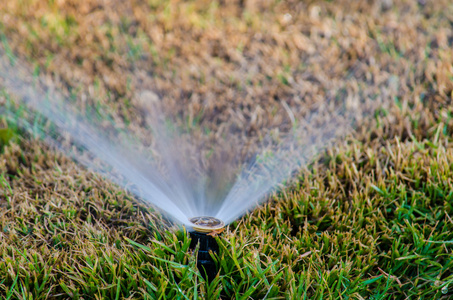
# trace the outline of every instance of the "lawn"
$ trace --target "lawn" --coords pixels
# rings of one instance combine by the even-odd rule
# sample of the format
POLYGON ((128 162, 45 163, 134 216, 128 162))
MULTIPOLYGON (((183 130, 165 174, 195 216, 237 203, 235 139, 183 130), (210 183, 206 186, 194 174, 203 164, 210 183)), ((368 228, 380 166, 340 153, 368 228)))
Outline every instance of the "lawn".
POLYGON ((277 126, 283 131, 291 127, 288 110, 297 119, 303 118, 307 108, 329 99, 366 102, 379 101, 384 105, 369 115, 359 113, 352 132, 316 155, 262 204, 228 226, 216 239, 220 249, 216 258, 220 275, 208 284, 198 272, 188 233, 128 192, 46 144, 39 129, 45 122, 17 104, 12 115, 5 113, 11 100, 20 103, 20 99, 5 83, 5 72, 0 75, 0 218, 0 295, 7 299, 421 299, 449 299, 453 297, 453 51, 453 4, 449 1, 359 1, 349 0, 327 1, 179 1, 23 0, 0 2, 1 59, 15 60, 18 72, 28 72, 52 82, 73 106, 105 116, 116 126, 133 131, 145 140, 153 138, 142 131, 147 101, 164 102, 165 113, 174 117, 175 125, 189 132, 203 132, 209 139, 227 125, 235 129, 237 146, 246 141, 255 143, 277 126), (32 120, 28 129, 21 126, 23 120, 32 120))

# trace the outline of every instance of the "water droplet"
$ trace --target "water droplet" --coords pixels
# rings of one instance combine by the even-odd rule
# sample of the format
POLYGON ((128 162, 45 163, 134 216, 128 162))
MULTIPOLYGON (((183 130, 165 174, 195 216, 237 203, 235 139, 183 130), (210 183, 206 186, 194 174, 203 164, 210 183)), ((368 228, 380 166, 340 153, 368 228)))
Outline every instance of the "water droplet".
POLYGON ((441 290, 442 294, 447 294, 448 292, 448 285, 445 285, 441 290))
POLYGON ((288 13, 286 13, 285 15, 284 13, 283 19, 284 23, 289 23, 292 19, 292 15, 288 13))

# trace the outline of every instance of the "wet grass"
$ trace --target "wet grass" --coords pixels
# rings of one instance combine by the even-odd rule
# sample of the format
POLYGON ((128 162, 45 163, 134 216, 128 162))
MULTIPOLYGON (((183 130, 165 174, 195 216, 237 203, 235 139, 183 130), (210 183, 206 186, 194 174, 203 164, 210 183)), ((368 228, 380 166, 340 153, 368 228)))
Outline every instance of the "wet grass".
POLYGON ((303 172, 297 186, 288 187, 273 196, 270 202, 231 225, 218 240, 220 250, 217 257, 220 274, 211 284, 206 284, 196 269, 195 257, 189 250, 190 240, 183 230, 165 230, 165 221, 122 191, 92 174, 82 174, 74 163, 43 151, 44 145, 23 141, 20 147, 14 143, 4 148, 1 182, 1 252, 0 273, 2 278, 0 290, 11 298, 109 298, 186 299, 203 298, 274 299, 283 298, 302 299, 341 298, 368 299, 407 298, 446 299, 451 296, 453 236, 452 147, 447 138, 440 136, 436 143, 432 140, 403 142, 396 138, 376 148, 355 142, 327 154, 337 158, 327 164, 314 166, 312 171, 303 172))
MULTIPOLYGON (((94 110, 112 110, 111 122, 121 121, 126 126, 143 123, 138 94, 147 94, 168 102, 167 109, 182 118, 182 126, 203 128, 207 133, 215 133, 221 123, 236 122, 244 127, 237 131, 252 139, 259 137, 259 127, 276 125, 286 113, 280 102, 287 101, 297 117, 303 114, 304 105, 332 97, 392 100, 367 120, 361 120, 355 133, 319 155, 286 186, 269 196, 268 202, 229 226, 217 240, 220 246, 218 256, 219 276, 208 285, 196 270, 196 257, 189 249, 190 241, 183 229, 174 228, 161 216, 128 193, 49 148, 33 134, 25 134, 17 125, 27 112, 18 110, 13 117, 0 116, 0 295, 7 299, 428 299, 450 299, 453 294, 453 150, 452 90, 452 7, 448 0, 423 5, 413 1, 401 1, 388 7, 389 2, 328 1, 272 2, 246 6, 242 1, 226 3, 198 1, 180 3, 176 1, 116 2, 106 6, 91 0, 77 6, 63 1, 26 1, 0 3, 1 30, 7 40, 9 58, 24 57, 34 64, 36 73, 50 75, 77 105, 83 98, 94 110)), ((4 106, 9 94, 3 93, 0 100, 4 106)))

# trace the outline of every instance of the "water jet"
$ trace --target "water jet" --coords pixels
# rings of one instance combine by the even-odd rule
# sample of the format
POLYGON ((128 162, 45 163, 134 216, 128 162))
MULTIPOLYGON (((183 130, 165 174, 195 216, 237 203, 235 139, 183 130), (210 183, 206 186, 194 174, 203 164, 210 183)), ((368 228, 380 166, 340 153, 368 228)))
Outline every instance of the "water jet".
POLYGON ((197 267, 204 279, 210 282, 214 279, 218 272, 214 261, 210 253, 218 253, 219 248, 214 236, 224 230, 225 223, 221 220, 213 217, 205 216, 200 217, 194 217, 189 220, 192 225, 192 230, 190 231, 191 241, 190 248, 194 251, 199 244, 199 248, 197 258, 197 267))

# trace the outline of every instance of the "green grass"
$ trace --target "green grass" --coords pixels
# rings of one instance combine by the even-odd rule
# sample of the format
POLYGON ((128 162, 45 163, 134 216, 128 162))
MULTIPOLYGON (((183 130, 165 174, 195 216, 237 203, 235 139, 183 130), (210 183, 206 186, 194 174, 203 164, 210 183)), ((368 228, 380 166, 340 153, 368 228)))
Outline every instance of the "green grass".
POLYGON ((439 131, 434 131, 432 139, 403 142, 396 138, 374 148, 356 141, 325 155, 336 158, 312 166, 313 170, 303 172, 297 185, 286 189, 273 196, 271 201, 233 224, 217 240, 221 248, 216 258, 220 274, 211 284, 207 284, 196 269, 196 255, 189 250, 190 240, 185 230, 165 230, 166 222, 123 192, 94 175, 77 173, 72 162, 50 154, 26 141, 6 145, 3 157, 7 162, 1 177, 1 235, 0 290, 11 299, 45 299, 50 296, 59 298, 158 299, 264 299, 372 299, 411 298, 438 299, 451 294, 453 259, 453 199, 452 184, 453 172, 451 144, 439 131), (48 166, 40 165, 40 155, 45 155, 48 166))

